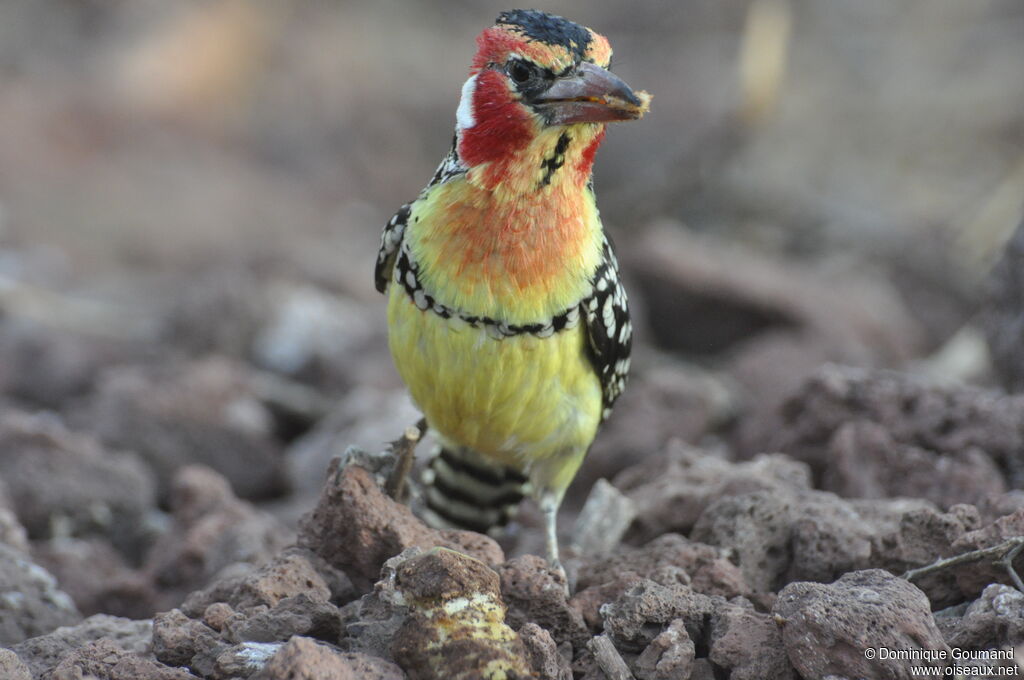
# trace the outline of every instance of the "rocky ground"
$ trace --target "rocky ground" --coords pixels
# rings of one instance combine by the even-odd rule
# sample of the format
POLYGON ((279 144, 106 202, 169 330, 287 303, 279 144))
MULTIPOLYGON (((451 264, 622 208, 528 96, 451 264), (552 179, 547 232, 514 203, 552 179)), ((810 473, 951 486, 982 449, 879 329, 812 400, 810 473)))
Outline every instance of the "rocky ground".
POLYGON ((628 12, 611 3, 560 2, 555 9, 609 33, 622 76, 655 94, 653 113, 640 124, 614 128, 598 160, 596 184, 603 217, 617 244, 637 330, 633 376, 567 496, 560 518, 566 577, 544 563, 540 514, 527 502, 509 535, 432 530, 383 490, 395 460, 387 445, 419 418, 387 356, 382 300, 371 287, 378 233, 396 206, 417 192, 446 146, 469 51, 450 48, 491 20, 466 3, 289 3, 225 0, 202 3, 44 3, 0 2, 0 678, 15 680, 413 678, 535 678, 539 680, 910 679, 913 659, 952 669, 950 677, 1005 677, 1024 656, 1024 228, 1002 246, 1020 217, 1024 97, 1020 3, 824 3, 730 0, 646 3, 628 12), (783 75, 736 65, 748 49, 766 62, 790 40, 783 75))
MULTIPOLYGON (((910 678, 910 662, 864 650, 942 653, 987 650, 1001 658, 973 658, 974 666, 1012 665, 1024 638, 1024 595, 1014 582, 1024 535, 1024 395, 930 379, 925 374, 864 367, 914 356, 918 336, 894 296, 859 316, 884 290, 805 284, 804 274, 765 264, 726 273, 706 264, 713 252, 680 261, 670 255, 697 247, 681 234, 660 229, 634 251, 669 253, 644 269, 665 301, 647 298, 647 309, 701 295, 719 298, 719 313, 748 325, 763 316, 788 320, 737 350, 730 361, 711 371, 664 357, 644 361, 572 492, 562 517, 568 584, 538 556, 541 540, 536 512, 524 505, 519 528, 499 542, 474 532, 433 531, 382 490, 395 458, 384 445, 364 452, 349 443, 396 436, 414 416, 398 387, 375 391, 355 386, 337 405, 325 397, 329 386, 259 369, 224 343, 177 333, 163 345, 129 341, 114 351, 107 341, 9 317, 0 327, 0 380, 4 403, 0 425, 0 583, 0 667, 8 678, 473 678, 478 677, 599 678, 910 678), (761 393, 782 370, 797 388, 767 405, 761 393)), ((228 338, 282 337, 274 353, 316 352, 316 339, 300 321, 277 327, 297 309, 249 306, 254 293, 273 301, 275 284, 251 279, 246 297, 220 299, 202 332, 228 338)), ((1020 347, 999 340, 1019 319, 1020 229, 995 271, 985 315, 996 365, 1019 366, 1020 347)), ((187 296, 167 307, 168 329, 209 311, 209 300, 197 310, 187 296)), ((326 381, 358 371, 348 353, 314 360, 335 363, 316 374, 326 381)), ((320 297, 318 327, 344 326, 349 310, 320 297)), ((302 307, 313 293, 297 289, 276 304, 302 307)))

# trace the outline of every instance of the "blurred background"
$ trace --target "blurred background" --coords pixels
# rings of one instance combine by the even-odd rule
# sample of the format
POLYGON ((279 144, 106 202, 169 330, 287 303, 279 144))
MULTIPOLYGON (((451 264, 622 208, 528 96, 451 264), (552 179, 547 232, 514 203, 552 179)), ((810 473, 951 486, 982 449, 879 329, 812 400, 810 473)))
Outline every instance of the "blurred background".
MULTIPOLYGON (((446 150, 475 35, 506 5, 494 2, 264 2, 252 0, 102 2, 94 0, 6 0, 0 7, 0 187, 4 246, 43 251, 67 277, 105 276, 115 271, 144 275, 226 267, 257 259, 272 267, 298 267, 357 299, 372 299, 367 273, 382 223, 421 188, 446 150)), ((663 218, 691 230, 814 261, 830 249, 923 276, 933 258, 946 257, 969 269, 1007 234, 1020 211, 1024 166, 1024 8, 1015 0, 909 0, 896 4, 879 0, 692 0, 685 2, 553 2, 543 7, 607 33, 616 51, 616 69, 627 81, 656 95, 656 106, 643 124, 616 126, 602 151, 596 178, 604 218, 621 241, 663 218)), ((942 279, 959 275, 943 266, 942 279)))
MULTIPOLYGON (((11 443, 31 432, 82 433, 139 461, 136 481, 166 509, 175 471, 184 463, 202 462, 226 477, 237 494, 263 503, 289 525, 314 502, 328 459, 353 443, 377 450, 416 418, 386 354, 383 301, 373 288, 371 274, 381 229, 397 208, 419 192, 450 145, 455 110, 477 35, 507 5, 494 2, 303 1, 5 0, 0 5, 0 414, 0 471, 31 539, 87 534, 88 518, 57 525, 26 510, 38 488, 81 469, 68 462, 39 469, 11 443)), ((573 492, 577 501, 596 477, 609 475, 672 437, 722 443, 730 457, 756 453, 771 440, 769 413, 824 361, 907 369, 935 379, 998 383, 979 325, 989 271, 1021 217, 1024 188, 1024 5, 1018 0, 669 0, 641 3, 552 1, 541 6, 603 32, 614 47, 617 74, 654 95, 651 113, 639 123, 613 127, 597 159, 595 184, 604 222, 617 241, 638 323, 635 377, 573 492)), ((118 546, 123 558, 137 563, 160 530, 151 533, 118 546)))

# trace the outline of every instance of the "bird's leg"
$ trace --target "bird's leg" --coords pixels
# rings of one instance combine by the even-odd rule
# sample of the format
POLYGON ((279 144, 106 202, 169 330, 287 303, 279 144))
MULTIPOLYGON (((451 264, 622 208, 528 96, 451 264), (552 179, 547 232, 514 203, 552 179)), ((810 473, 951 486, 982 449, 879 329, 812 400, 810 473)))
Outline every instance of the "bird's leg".
POLYGON ((540 497, 538 504, 545 518, 547 560, 550 566, 560 574, 567 597, 570 595, 567 575, 559 559, 559 552, 557 530, 557 514, 561 500, 560 496, 546 490, 540 497))
POLYGON ((397 459, 394 467, 386 482, 386 492, 397 502, 403 502, 406 494, 406 480, 413 464, 416 445, 426 432, 427 426, 425 418, 421 418, 415 425, 406 428, 402 436, 391 444, 392 451, 396 454, 397 459))

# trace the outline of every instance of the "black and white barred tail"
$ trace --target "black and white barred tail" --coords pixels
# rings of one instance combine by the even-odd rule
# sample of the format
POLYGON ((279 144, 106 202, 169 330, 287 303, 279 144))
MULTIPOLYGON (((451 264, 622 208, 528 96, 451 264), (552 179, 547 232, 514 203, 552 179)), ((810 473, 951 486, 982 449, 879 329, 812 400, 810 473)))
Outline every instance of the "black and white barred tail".
POLYGON ((528 478, 518 471, 488 462, 469 450, 440 447, 423 474, 424 490, 424 520, 438 528, 467 529, 483 533, 504 527, 514 517, 520 501, 528 494, 528 478))

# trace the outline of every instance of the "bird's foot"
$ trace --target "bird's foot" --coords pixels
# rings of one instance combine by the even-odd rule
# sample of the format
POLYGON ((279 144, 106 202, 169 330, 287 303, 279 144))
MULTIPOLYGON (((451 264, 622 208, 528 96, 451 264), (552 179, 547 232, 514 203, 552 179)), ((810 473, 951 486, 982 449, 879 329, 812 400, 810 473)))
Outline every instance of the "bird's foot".
POLYGON ((560 581, 562 585, 564 593, 567 600, 571 595, 569 581, 567 572, 561 563, 557 559, 553 561, 549 560, 549 567, 555 574, 556 580, 560 581))
POLYGON ((421 418, 415 425, 408 427, 400 438, 391 443, 391 449, 396 457, 395 465, 387 479, 385 489, 389 496, 399 503, 404 502, 407 490, 406 481, 413 464, 415 456, 415 448, 426 432, 427 426, 425 418, 421 418))

